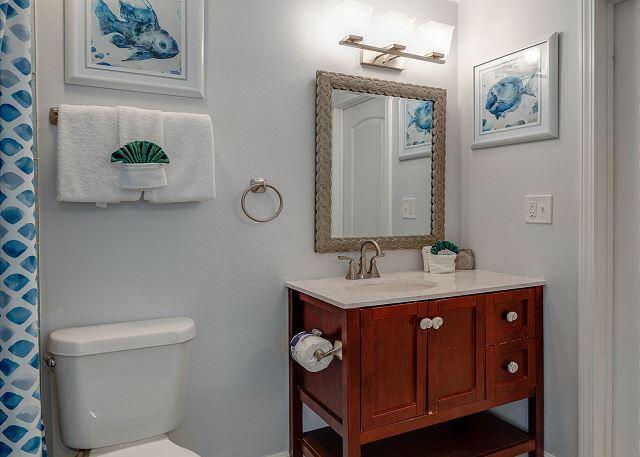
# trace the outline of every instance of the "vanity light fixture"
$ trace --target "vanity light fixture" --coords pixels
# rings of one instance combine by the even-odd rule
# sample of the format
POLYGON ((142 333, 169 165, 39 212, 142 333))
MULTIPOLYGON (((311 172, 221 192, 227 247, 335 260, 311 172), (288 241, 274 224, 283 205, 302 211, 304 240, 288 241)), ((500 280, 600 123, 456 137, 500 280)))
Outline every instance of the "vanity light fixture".
POLYGON ((388 11, 375 19, 373 26, 369 26, 373 8, 363 3, 352 0, 347 0, 334 7, 336 18, 342 25, 342 30, 347 26, 351 33, 342 39, 338 44, 360 49, 361 53, 360 63, 363 65, 394 69, 401 71, 405 69, 405 58, 407 58, 439 64, 445 64, 445 56, 449 53, 454 27, 449 25, 434 21, 430 21, 417 29, 420 43, 413 47, 419 52, 407 51, 407 45, 413 33, 415 17, 396 11, 388 11), (364 36, 368 37, 369 42, 365 42, 364 36))
POLYGON ((368 32, 374 7, 354 0, 345 0, 334 7, 334 24, 337 32, 343 35, 349 33, 359 35, 363 35, 368 32))
POLYGON ((418 54, 422 54, 422 51, 440 56, 445 57, 449 54, 454 31, 455 27, 450 25, 434 21, 430 21, 418 28, 418 42, 415 47, 419 50, 418 54))
POLYGON ((391 10, 377 17, 374 22, 370 35, 371 44, 375 46, 385 46, 391 43, 407 43, 411 37, 415 24, 416 18, 410 15, 399 12, 400 11, 391 10))

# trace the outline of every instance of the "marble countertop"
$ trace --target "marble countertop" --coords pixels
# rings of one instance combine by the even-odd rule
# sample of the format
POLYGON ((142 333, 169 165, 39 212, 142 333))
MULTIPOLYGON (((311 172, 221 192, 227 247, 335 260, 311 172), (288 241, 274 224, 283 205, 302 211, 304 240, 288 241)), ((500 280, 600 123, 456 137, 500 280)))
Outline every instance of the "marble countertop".
POLYGON ((344 309, 357 308, 415 301, 420 301, 525 288, 544 285, 545 281, 541 279, 518 276, 481 270, 461 270, 447 274, 433 274, 416 271, 382 274, 380 279, 354 280, 347 280, 343 278, 332 278, 292 281, 285 281, 286 286, 290 288, 344 309))

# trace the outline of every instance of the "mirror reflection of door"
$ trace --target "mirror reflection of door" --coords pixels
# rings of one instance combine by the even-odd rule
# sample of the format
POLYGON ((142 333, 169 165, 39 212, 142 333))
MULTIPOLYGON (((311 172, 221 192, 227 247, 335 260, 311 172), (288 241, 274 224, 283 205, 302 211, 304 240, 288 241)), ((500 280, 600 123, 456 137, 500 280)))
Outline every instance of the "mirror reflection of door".
POLYGON ((405 126, 411 122, 411 113, 405 113, 407 105, 400 98, 339 90, 333 91, 332 150, 332 237, 351 237, 409 235, 422 235, 431 233, 431 153, 407 155, 407 150, 400 152, 406 140, 405 126))
POLYGON ((390 234, 390 216, 387 209, 387 188, 389 183, 388 160, 389 154, 387 136, 386 102, 384 98, 361 96, 358 101, 352 100, 353 105, 342 109, 343 126, 342 145, 343 162, 342 193, 343 207, 342 236, 364 236, 382 234, 390 234))

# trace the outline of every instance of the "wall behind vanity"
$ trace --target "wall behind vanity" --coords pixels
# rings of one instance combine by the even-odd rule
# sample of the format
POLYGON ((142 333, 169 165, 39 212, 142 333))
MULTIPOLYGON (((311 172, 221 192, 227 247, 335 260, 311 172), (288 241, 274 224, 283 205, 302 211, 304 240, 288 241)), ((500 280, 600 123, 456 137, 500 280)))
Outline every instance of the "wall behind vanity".
MULTIPOLYGON (((458 12, 460 93, 461 192, 460 225, 461 244, 474 248, 480 268, 546 278, 545 311, 546 449, 556 457, 573 457, 578 455, 577 416, 577 303, 579 175, 581 161, 580 128, 581 110, 579 94, 580 88, 580 1, 541 0, 536 2, 512 0, 507 3, 497 0, 461 0, 458 12), (473 139, 473 66, 517 49, 543 40, 555 31, 560 32, 559 46, 560 90, 560 139, 470 151, 473 139), (527 225, 523 223, 523 196, 537 193, 554 195, 554 225, 527 225)), ((505 408, 503 412, 521 424, 526 424, 526 404, 515 407, 505 408)))
MULTIPOLYGON (((40 158, 42 323, 44 335, 60 327, 181 315, 194 317, 198 330, 192 356, 187 417, 174 438, 205 457, 260 457, 284 451, 287 447, 288 402, 287 395, 287 310, 283 278, 308 278, 344 274, 344 266, 331 254, 314 254, 314 150, 315 70, 322 69, 448 88, 449 92, 447 155, 447 237, 458 241, 459 174, 456 45, 445 66, 409 61, 404 73, 361 69, 357 51, 336 45, 338 38, 325 30, 334 0, 207 0, 206 45, 207 101, 64 85, 63 52, 63 1, 36 1, 37 45, 38 133, 40 158), (211 113, 216 133, 218 199, 207 203, 154 206, 142 203, 115 205, 105 210, 85 204, 60 204, 55 200, 56 130, 47 123, 47 110, 62 103, 78 104, 133 105, 144 108, 211 113), (284 193, 285 211, 274 223, 256 226, 241 216, 239 197, 253 175, 267 178, 284 193)), ((456 4, 446 0, 369 0, 382 11, 395 9, 418 16, 418 25, 432 19, 456 25, 456 4)), ((382 272, 422 268, 419 251, 395 251, 381 262, 382 272)), ((47 407, 48 439, 54 457, 71 455, 60 446, 51 409, 47 407)), ((50 400, 49 383, 45 383, 45 406, 50 400)))

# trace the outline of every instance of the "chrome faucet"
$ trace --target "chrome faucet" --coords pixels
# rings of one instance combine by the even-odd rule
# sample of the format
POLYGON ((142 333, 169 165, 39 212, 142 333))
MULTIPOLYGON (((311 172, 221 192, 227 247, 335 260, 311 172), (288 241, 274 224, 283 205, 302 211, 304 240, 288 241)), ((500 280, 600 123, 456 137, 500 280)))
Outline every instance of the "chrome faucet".
POLYGON ((361 255, 358 264, 358 270, 355 265, 356 260, 347 256, 337 256, 341 260, 349 261, 349 265, 346 279, 350 280, 354 280, 376 278, 380 278, 380 276, 376 260, 379 257, 384 257, 385 255, 378 243, 374 240, 367 240, 362 243, 360 251, 361 255), (377 253, 369 259, 369 264, 367 269, 367 260, 366 253, 368 245, 371 245, 377 253))

